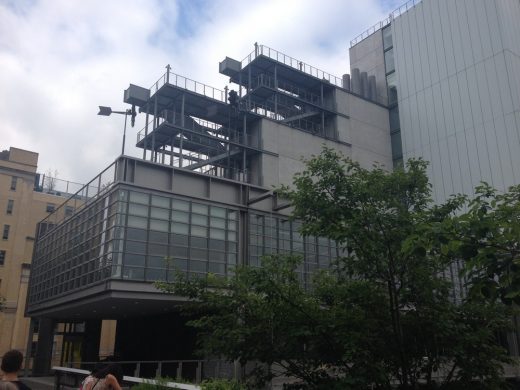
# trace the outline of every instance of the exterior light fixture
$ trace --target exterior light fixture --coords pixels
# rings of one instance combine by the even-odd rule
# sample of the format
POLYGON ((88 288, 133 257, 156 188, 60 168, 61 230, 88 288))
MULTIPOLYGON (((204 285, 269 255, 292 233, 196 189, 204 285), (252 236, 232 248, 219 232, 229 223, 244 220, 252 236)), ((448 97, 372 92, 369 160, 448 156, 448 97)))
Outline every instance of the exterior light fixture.
POLYGON ((122 155, 124 155, 126 134, 127 120, 128 115, 131 115, 131 126, 134 127, 135 123, 135 118, 136 114, 135 105, 132 105, 132 108, 125 111, 113 111, 111 107, 103 106, 99 106, 99 110, 98 115, 105 116, 109 116, 112 114, 120 114, 125 115, 125 120, 123 137, 122 146, 122 155))

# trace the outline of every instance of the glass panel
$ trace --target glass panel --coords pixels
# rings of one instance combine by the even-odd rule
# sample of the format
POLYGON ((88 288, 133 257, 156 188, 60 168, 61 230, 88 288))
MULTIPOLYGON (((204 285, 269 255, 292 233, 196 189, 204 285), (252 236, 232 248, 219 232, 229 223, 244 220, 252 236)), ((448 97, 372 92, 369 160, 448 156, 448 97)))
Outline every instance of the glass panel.
POLYGON ((235 265, 236 263, 237 255, 233 253, 229 254, 228 255, 228 264, 230 264, 235 265))
POLYGON ((207 215, 208 213, 208 207, 209 206, 200 204, 194 203, 192 205, 192 212, 195 213, 207 215))
POLYGON ((150 269, 150 268, 146 270, 146 280, 151 281, 162 281, 166 280, 166 270, 164 269, 150 269))
POLYGON ((208 267, 208 271, 212 273, 221 274, 225 274, 225 269, 226 267, 224 263, 212 263, 210 262, 208 267))
POLYGON ((151 219, 150 222, 150 229, 159 231, 164 232, 168 232, 169 227, 169 223, 166 221, 159 220, 155 220, 151 219))
POLYGON ((139 217, 129 216, 128 219, 128 224, 127 222, 128 227, 134 227, 136 228, 147 229, 148 225, 148 221, 147 218, 143 218, 139 217))
POLYGON ((392 155, 394 159, 402 157, 402 147, 401 136, 400 132, 396 132, 398 133, 391 134, 392 154, 392 155))
POLYGON ((189 202, 187 201, 176 199, 172 199, 172 204, 171 208, 173 209, 185 211, 189 211, 189 202))
POLYGON ((168 265, 168 260, 167 260, 162 256, 149 256, 148 259, 148 265, 149 267, 162 268, 166 268, 168 265))
POLYGON ((233 220, 237 220, 237 212, 235 211, 228 211, 228 219, 233 220))
POLYGON ((172 267, 175 269, 187 270, 187 260, 185 259, 174 259, 172 263, 172 267))
POLYGON ((393 49, 390 49, 384 53, 385 59, 385 64, 386 74, 395 70, 394 58, 393 49))
POLYGON ((148 206, 134 204, 130 203, 128 213, 134 215, 142 216, 147 217, 148 215, 148 206))
POLYGON ((226 218, 226 209, 218 207, 213 206, 212 208, 211 206, 211 215, 214 216, 222 218, 226 218))
POLYGON ((190 259, 206 260, 208 256, 208 251, 204 249, 202 249, 190 248, 190 259))
POLYGON ((128 199, 128 191, 124 190, 120 190, 119 193, 119 200, 127 201, 128 199))
POLYGON ((151 207, 150 212, 150 216, 154 218, 163 219, 169 219, 169 209, 158 208, 156 207, 151 207))
POLYGON ((170 199, 165 197, 158 196, 152 195, 152 199, 151 201, 152 205, 161 207, 169 209, 170 207, 170 199))
POLYGON ((190 261, 190 271, 201 272, 206 272, 207 263, 204 261, 190 261))
POLYGON ((189 225, 175 222, 174 222, 172 223, 171 224, 171 231, 172 233, 185 234, 187 235, 189 232, 189 225))
POLYGON ((215 262, 225 262, 226 260, 226 256, 225 252, 214 251, 210 251, 209 256, 209 260, 215 262))
POLYGON ((169 246, 157 244, 149 244, 148 246, 148 250, 150 254, 155 255, 160 255, 165 256, 167 255, 167 251, 168 247, 169 246))
POLYGON ((129 254, 128 253, 124 255, 124 259, 123 261, 125 265, 140 266, 144 266, 145 264, 145 256, 141 255, 131 254, 129 254))
POLYGON ((177 234, 172 234, 171 237, 171 243, 176 244, 184 245, 187 246, 188 244, 188 237, 187 235, 177 234))
POLYGON ((173 246, 171 248, 171 255, 174 257, 188 257, 188 249, 187 247, 173 246))
POLYGON ((234 232, 228 232, 228 240, 231 241, 236 241, 236 233, 234 232))
POLYGON ((192 226, 191 230, 191 234, 195 236, 203 237, 207 237, 207 229, 206 227, 192 226))
POLYGON ((208 222, 207 216, 192 214, 192 223, 197 225, 206 226, 207 226, 208 222))
POLYGON ((124 279, 143 280, 144 278, 144 268, 130 267, 125 266, 124 268, 123 266, 123 277, 124 279))
POLYGON ((210 237, 209 244, 210 249, 223 250, 225 250, 225 241, 215 239, 211 239, 210 237))
POLYGON ((126 251, 129 252, 142 253, 146 253, 146 243, 144 242, 127 241, 126 246, 126 251))
POLYGON ((191 239, 191 246, 199 248, 207 248, 208 245, 207 238, 193 237, 191 239))
POLYGON ((131 191, 130 194, 130 202, 136 203, 147 204, 149 203, 149 196, 148 194, 131 191))
POLYGON ((188 212, 178 211, 172 211, 172 214, 171 219, 174 221, 189 223, 189 214, 188 212))
POLYGON ((382 30, 383 38, 383 47, 385 50, 393 46, 392 39, 392 33, 391 26, 387 26, 382 30))
POLYGON ((149 241, 155 242, 166 243, 168 242, 168 234, 164 232, 153 231, 149 231, 149 241))
POLYGON ((397 103, 397 92, 396 77, 396 73, 394 72, 387 76, 388 97, 388 105, 392 105, 397 103))
POLYGON ((398 107, 393 107, 395 108, 390 109, 389 114, 390 128, 391 132, 395 131, 399 129, 400 129, 400 125, 399 112, 398 107))
POLYGON ((215 239, 225 240, 225 230, 215 229, 211 228, 213 229, 210 229, 210 238, 215 239))
POLYGON ((210 226, 213 227, 224 229, 225 229, 226 225, 226 221, 225 219, 217 218, 213 218, 213 216, 210 220, 210 226))
POLYGON ((140 240, 145 241, 147 237, 147 231, 142 229, 139 229, 127 228, 127 238, 134 240, 140 240))

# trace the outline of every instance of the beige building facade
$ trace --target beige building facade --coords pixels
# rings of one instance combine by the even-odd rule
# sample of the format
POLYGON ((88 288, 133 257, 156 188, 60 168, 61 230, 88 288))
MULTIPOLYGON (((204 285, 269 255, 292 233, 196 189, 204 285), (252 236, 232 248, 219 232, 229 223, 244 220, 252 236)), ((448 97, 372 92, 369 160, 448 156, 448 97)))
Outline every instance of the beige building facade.
MULTIPOLYGON (((56 212, 65 214, 75 212, 70 208, 57 209, 70 195, 66 192, 61 192, 57 190, 55 178, 43 186, 37 173, 38 153, 12 147, 0 153, 0 229, 2 235, 0 241, 0 295, 3 299, 3 310, 0 314, 0 356, 10 349, 17 349, 26 354, 30 332, 30 319, 25 316, 25 307, 30 266, 36 234, 37 224, 51 213, 56 212)), ((105 355, 109 354, 113 344, 109 339, 110 325, 107 327, 104 339, 101 346, 105 355)), ((58 357, 61 353, 61 343, 57 342, 54 353, 58 357)))

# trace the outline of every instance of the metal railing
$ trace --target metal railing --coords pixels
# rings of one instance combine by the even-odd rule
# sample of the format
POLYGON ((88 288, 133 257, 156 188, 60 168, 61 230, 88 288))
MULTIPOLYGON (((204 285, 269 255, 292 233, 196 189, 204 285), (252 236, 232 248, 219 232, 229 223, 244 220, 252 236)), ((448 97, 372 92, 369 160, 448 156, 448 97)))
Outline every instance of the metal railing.
MULTIPOLYGON (((258 138, 250 135, 245 136, 239 133, 235 135, 222 125, 202 119, 185 115, 183 118, 180 114, 174 115, 168 115, 164 114, 159 117, 159 125, 166 123, 191 131, 191 135, 200 135, 200 145, 211 146, 220 148, 224 148, 229 141, 243 144, 247 146, 258 147, 258 138)), ((146 126, 137 133, 137 144, 146 137, 146 126)), ((153 129, 151 126, 153 120, 148 123, 148 135, 149 137, 153 129)))
POLYGON ((282 81, 278 81, 275 86, 274 77, 266 74, 259 74, 253 82, 251 87, 255 88, 259 86, 263 86, 274 89, 285 94, 308 102, 316 105, 320 105, 321 101, 320 96, 307 91, 303 89, 288 83, 282 81))
MULTIPOLYGON (((63 388, 78 388, 83 379, 91 373, 86 370, 74 368, 55 366, 51 367, 54 372, 55 378, 54 389, 59 390, 63 388)), ((200 386, 194 384, 180 383, 169 381, 165 382, 152 379, 136 377, 136 376, 125 376, 123 378, 123 385, 129 385, 129 387, 143 383, 154 385, 160 385, 160 387, 177 389, 182 390, 201 390, 200 386)))
POLYGON ((56 225, 72 215, 77 213, 93 201, 108 191, 113 185, 116 180, 116 167, 117 161, 115 161, 88 183, 82 187, 61 204, 56 209, 40 222, 40 227, 44 227, 46 229, 45 234, 49 233, 56 225))
POLYGON ((40 192, 46 193, 59 196, 65 196, 70 195, 75 193, 82 188, 84 184, 80 183, 72 182, 67 180, 59 179, 55 176, 52 176, 48 174, 39 174, 35 182, 35 191, 40 192))
POLYGON ((367 29, 350 41, 350 47, 352 47, 377 31, 390 24, 392 20, 406 12, 422 1, 423 0, 408 0, 408 1, 390 13, 389 17, 375 24, 367 29))
MULTIPOLYGON (((133 377, 148 379, 160 377, 174 378, 177 380, 189 381, 197 384, 208 378, 217 378, 236 379, 237 373, 233 370, 234 364, 223 360, 198 360, 195 359, 191 360, 160 360, 138 361, 113 361, 120 365, 124 374, 133 377)), ((100 363, 96 362, 63 362, 60 368, 64 368, 84 371, 88 375, 93 368, 100 363)))
POLYGON ((325 80, 336 86, 341 87, 343 86, 342 82, 342 78, 332 75, 308 64, 287 55, 269 47, 268 46, 255 44, 255 49, 241 61, 242 70, 256 58, 262 55, 291 67, 302 72, 322 80, 325 80))
POLYGON ((163 85, 168 84, 208 97, 221 102, 227 102, 227 97, 225 91, 218 89, 196 81, 174 73, 170 71, 166 71, 150 88, 150 96, 153 96, 163 85))

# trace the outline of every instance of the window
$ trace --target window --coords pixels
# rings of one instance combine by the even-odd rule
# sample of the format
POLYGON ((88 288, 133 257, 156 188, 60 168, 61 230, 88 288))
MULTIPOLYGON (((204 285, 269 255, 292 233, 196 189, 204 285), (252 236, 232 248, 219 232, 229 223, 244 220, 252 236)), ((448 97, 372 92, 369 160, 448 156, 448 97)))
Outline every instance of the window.
POLYGON ((388 104, 389 106, 397 103, 397 92, 396 77, 396 73, 394 72, 387 76, 388 99, 388 104))
POLYGON ((400 129, 400 125, 399 112, 398 107, 395 107, 391 109, 390 108, 389 113, 390 129, 391 133, 392 133, 400 129))
POLYGON ((397 133, 391 134, 391 139, 392 151, 393 159, 397 159, 402 158, 402 147, 401 134, 402 133, 398 132, 397 133))
POLYGON ((6 240, 8 239, 9 235, 10 225, 4 225, 3 234, 3 239, 6 240))
POLYGON ((385 65, 386 73, 389 73, 395 70, 395 67, 393 50, 392 48, 384 53, 385 61, 385 65))
POLYGON ((6 213, 6 214, 10 214, 9 215, 13 213, 14 201, 14 200, 9 199, 7 204, 6 213))
POLYGON ((382 30, 383 38, 383 46, 384 50, 388 49, 393 46, 392 35, 391 27, 389 26, 382 30))
POLYGON ((11 181, 11 185, 10 189, 14 191, 16 190, 17 182, 17 177, 13 176, 11 181))
POLYGON ((73 215, 74 211, 74 207, 70 206, 65 206, 65 216, 69 216, 73 215))
POLYGON ((51 203, 47 203, 46 209, 46 213, 47 212, 51 213, 55 211, 55 204, 51 203))
POLYGON ((3 266, 5 261, 6 253, 6 251, 4 250, 0 250, 0 266, 3 266))

